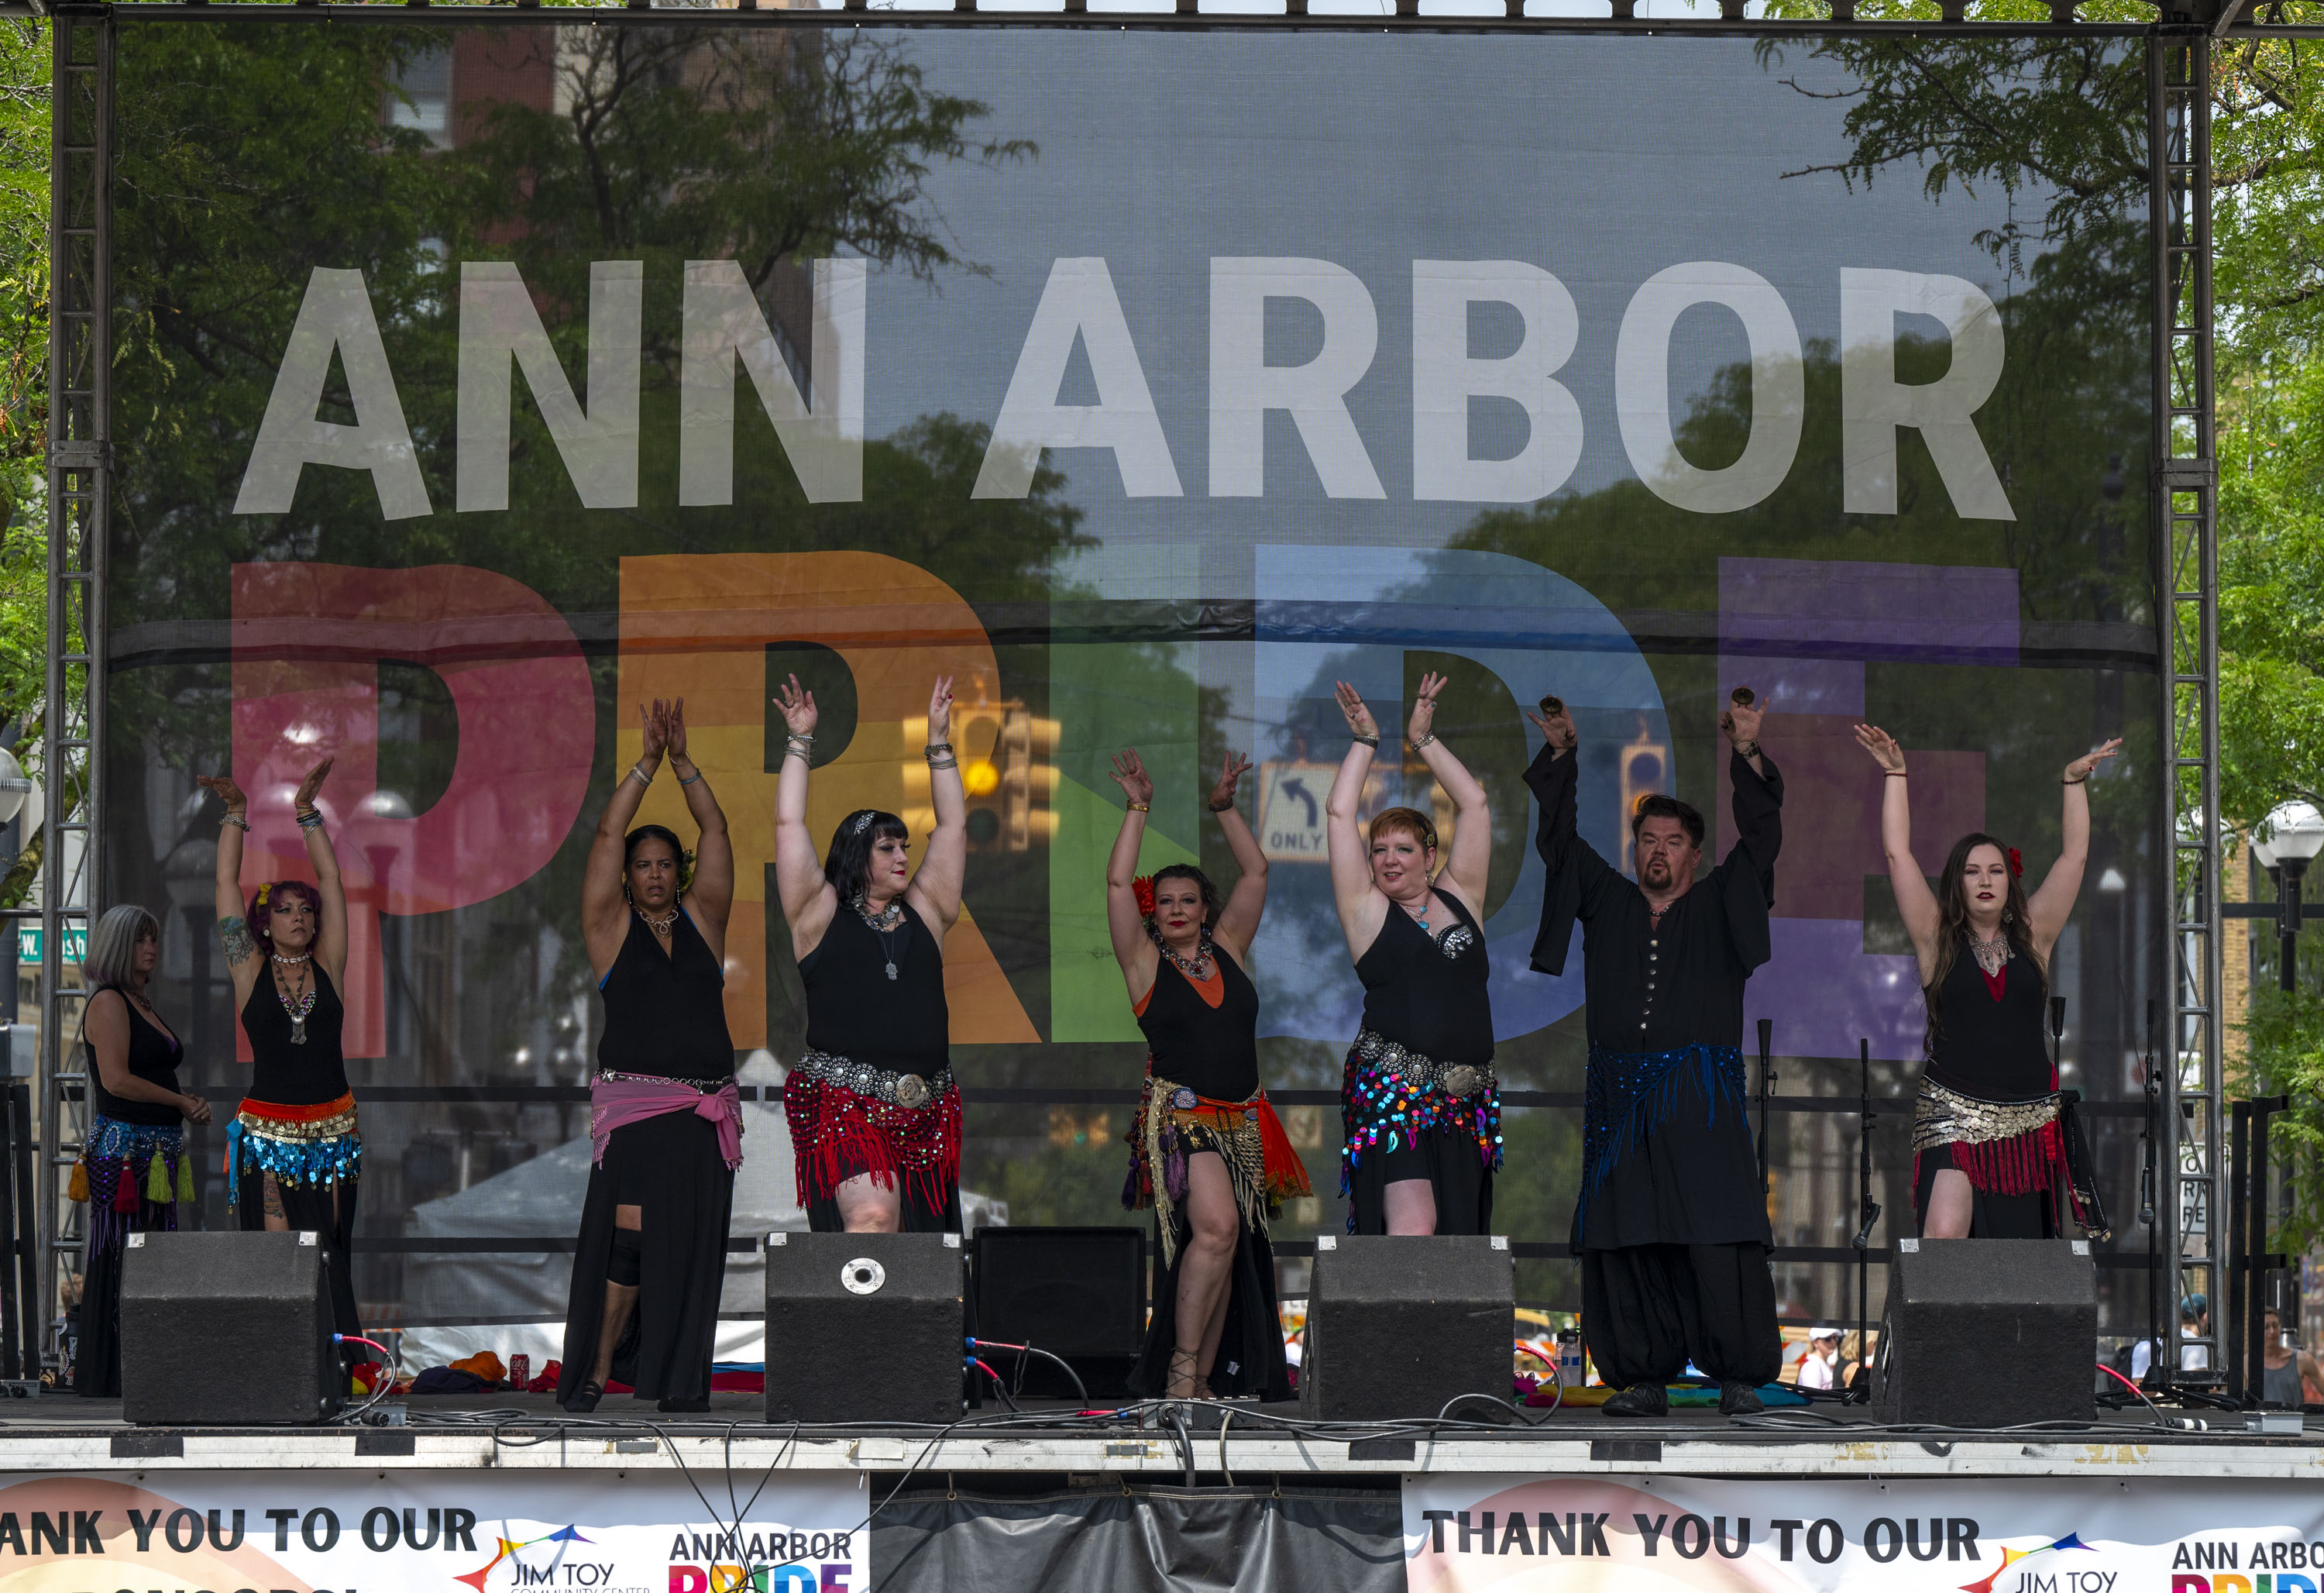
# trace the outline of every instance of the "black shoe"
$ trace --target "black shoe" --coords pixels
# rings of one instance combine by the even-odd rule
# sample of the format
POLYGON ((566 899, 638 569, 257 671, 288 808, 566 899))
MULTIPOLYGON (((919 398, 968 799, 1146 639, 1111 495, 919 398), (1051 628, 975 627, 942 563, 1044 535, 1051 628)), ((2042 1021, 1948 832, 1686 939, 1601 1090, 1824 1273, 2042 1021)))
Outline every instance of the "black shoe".
POLYGON ((1601 1413, 1609 1417, 1637 1418, 1655 1418, 1667 1416, 1669 1410, 1667 1390, 1660 1383, 1642 1383, 1628 1386, 1608 1398, 1600 1406, 1601 1413))
POLYGON ((586 1414, 595 1411, 605 1392, 602 1384, 592 1381, 586 1383, 568 1400, 560 1402, 567 1412, 576 1414, 586 1414))
POLYGON ((664 1397, 657 1402, 658 1412, 680 1413, 697 1412, 706 1412, 710 1408, 707 1395, 692 1398, 664 1397))
POLYGON ((1722 1415, 1730 1417, 1763 1413, 1765 1407, 1755 1385, 1748 1382, 1737 1380, 1722 1381, 1719 1409, 1722 1415))

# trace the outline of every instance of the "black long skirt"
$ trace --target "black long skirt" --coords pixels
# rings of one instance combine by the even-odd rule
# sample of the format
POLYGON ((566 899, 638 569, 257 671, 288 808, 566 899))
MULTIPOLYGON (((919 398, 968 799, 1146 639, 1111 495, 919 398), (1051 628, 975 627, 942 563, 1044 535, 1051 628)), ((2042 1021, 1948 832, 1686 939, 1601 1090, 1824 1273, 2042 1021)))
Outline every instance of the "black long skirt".
POLYGON ((558 1396, 562 1403, 577 1395, 595 1366, 617 1207, 630 1203, 641 1208, 641 1272, 638 1301, 613 1360, 612 1379, 632 1385, 637 1399, 706 1400, 709 1393, 734 1179, 720 1153, 715 1124, 692 1111, 670 1112, 618 1128, 610 1136, 603 1163, 592 1168, 573 1267, 558 1396))
POLYGON ((1781 1341, 1767 1246, 1755 1240, 1730 1244, 1654 1244, 1582 1252, 1582 1331, 1600 1375, 1609 1386, 1668 1383, 1682 1374, 1689 1359, 1715 1379, 1762 1385, 1774 1379, 1781 1366, 1781 1341))
MULTIPOLYGON (((322 1236, 325 1251, 325 1276, 337 1333, 352 1337, 363 1333, 352 1283, 352 1251, 360 1177, 332 1183, 289 1185, 278 1181, 277 1187, 289 1231, 313 1231, 322 1236)), ((242 1231, 260 1231, 266 1227, 263 1197, 263 1172, 246 1165, 238 1180, 235 1213, 242 1231)), ((357 1346, 343 1350, 341 1360, 349 1363, 373 1358, 357 1346)))
POLYGON ((1448 1125, 1424 1132, 1388 1153, 1374 1146, 1345 1174, 1353 1234, 1381 1235, 1387 1233, 1384 1189, 1389 1182, 1425 1179, 1434 1191, 1436 1235, 1476 1235, 1490 1233, 1494 1172, 1480 1153, 1476 1138, 1464 1128, 1448 1125))
MULTIPOLYGON (((1253 1394, 1263 1401, 1278 1402, 1293 1398, 1281 1328, 1271 1246, 1266 1233, 1242 1222, 1230 1268, 1228 1299, 1217 1357, 1207 1382, 1212 1391, 1223 1398, 1253 1394)), ((1181 1219, 1174 1260, 1164 1265, 1157 1247, 1152 1311, 1145 1345, 1126 1382, 1132 1394, 1157 1398, 1167 1394, 1170 1357, 1176 1348, 1179 1273, 1192 1227, 1181 1219)))
MULTIPOLYGON (((2060 1236, 2052 1194, 2041 1190, 2015 1196, 1973 1190, 1970 1238, 2048 1239, 2060 1236)), ((1950 1144, 1941 1144, 1916 1154, 1914 1200, 1916 1227, 1924 1227, 1929 1203, 1937 1173, 1954 1167, 1950 1144)))

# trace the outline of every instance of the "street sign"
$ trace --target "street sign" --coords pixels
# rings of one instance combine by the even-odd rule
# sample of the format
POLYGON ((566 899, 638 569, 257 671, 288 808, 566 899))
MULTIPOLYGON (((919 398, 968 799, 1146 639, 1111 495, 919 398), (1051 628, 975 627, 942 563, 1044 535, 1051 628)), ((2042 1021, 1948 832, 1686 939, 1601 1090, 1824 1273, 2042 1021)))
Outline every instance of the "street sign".
POLYGON ((1320 763, 1271 762, 1262 765, 1262 798, 1259 809, 1259 838, 1263 853, 1270 862, 1327 862, 1324 805, 1337 766, 1320 763))
MULTIPOLYGON (((42 956, 42 930, 39 924, 20 922, 17 931, 17 954, 20 963, 38 963, 42 956)), ((68 926, 65 937, 65 960, 77 963, 86 959, 88 934, 86 928, 68 926)))

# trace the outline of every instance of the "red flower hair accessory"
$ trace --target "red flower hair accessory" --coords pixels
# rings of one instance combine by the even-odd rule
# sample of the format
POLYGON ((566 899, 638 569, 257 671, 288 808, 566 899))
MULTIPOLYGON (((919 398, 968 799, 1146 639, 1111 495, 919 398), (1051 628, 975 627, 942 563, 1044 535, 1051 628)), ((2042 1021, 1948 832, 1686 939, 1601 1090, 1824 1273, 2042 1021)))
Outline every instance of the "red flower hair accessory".
POLYGON ((1153 916, 1156 905, 1156 892, 1152 877, 1142 875, 1134 878, 1131 887, 1136 903, 1142 917, 1149 919, 1153 916))
POLYGON ((2024 871, 2021 853, 2017 847, 2007 847, 2007 858, 2010 871, 2014 879, 2022 877, 2024 871))

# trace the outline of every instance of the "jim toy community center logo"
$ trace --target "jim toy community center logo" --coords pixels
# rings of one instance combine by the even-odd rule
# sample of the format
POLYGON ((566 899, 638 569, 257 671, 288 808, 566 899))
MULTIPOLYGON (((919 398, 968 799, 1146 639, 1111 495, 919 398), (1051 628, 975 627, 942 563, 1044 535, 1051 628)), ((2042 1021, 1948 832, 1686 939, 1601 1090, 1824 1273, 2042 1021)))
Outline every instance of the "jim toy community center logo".
MULTIPOLYGON (((569 1524, 533 1539, 494 1536, 493 1555, 481 1568, 449 1578, 480 1593, 537 1588, 564 1593, 851 1593, 853 1532, 676 1532, 669 1551, 666 1585, 623 1584, 605 1547, 569 1524)), ((265 1542, 266 1529, 250 1533, 246 1510, 127 1510, 136 1553, 147 1556, 161 1547, 185 1555, 208 1548, 225 1553, 265 1542)), ((357 1534, 364 1548, 380 1554, 398 1549, 478 1552, 475 1513, 464 1509, 396 1509, 382 1505, 364 1514, 357 1534)), ((14 1512, 0 1512, 0 1556, 102 1555, 107 1551, 102 1511, 32 1512, 28 1523, 14 1512)), ((344 1532, 339 1515, 328 1508, 266 1510, 274 1553, 289 1552, 294 1541, 315 1554, 338 1550, 344 1532)))

